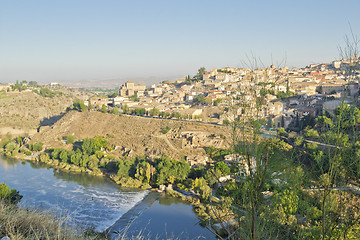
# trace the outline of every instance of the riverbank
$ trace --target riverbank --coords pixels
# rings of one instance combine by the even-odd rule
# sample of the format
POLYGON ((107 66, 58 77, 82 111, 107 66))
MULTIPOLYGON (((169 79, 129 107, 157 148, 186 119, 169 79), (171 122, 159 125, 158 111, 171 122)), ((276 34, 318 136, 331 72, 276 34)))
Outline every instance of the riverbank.
MULTIPOLYGON (((107 209, 108 213, 112 220, 108 219, 106 221, 108 225, 104 228, 101 229, 99 225, 96 225, 96 229, 101 232, 107 228, 109 233, 116 231, 117 232, 121 232, 130 224, 131 226, 136 219, 141 219, 140 215, 148 210, 155 203, 163 202, 167 199, 171 198, 173 202, 177 202, 181 206, 186 206, 186 210, 191 216, 191 221, 198 223, 199 221, 197 214, 200 214, 197 210, 201 204, 198 198, 184 195, 177 192, 168 190, 166 196, 164 192, 162 193, 146 191, 135 198, 134 198, 132 203, 126 203, 125 211, 117 211, 117 214, 107 209), (130 208, 126 207, 131 204, 130 208)), ((76 172, 52 166, 52 165, 36 161, 25 161, 21 158, 7 162, 5 168, 8 168, 13 165, 23 166, 27 165, 46 173, 46 175, 52 175, 62 181, 75 181, 81 184, 99 184, 99 182, 108 181, 116 185, 116 184, 105 176, 94 176, 89 172, 76 172), (84 181, 84 177, 89 180, 84 181)), ((92 191, 84 195, 84 191, 83 187, 77 187, 73 190, 65 190, 70 194, 81 194, 85 205, 95 205, 96 198, 101 197, 100 201, 104 198, 96 192, 92 191)), ((42 199, 33 202, 29 205, 40 205, 40 207, 53 207, 54 203, 51 203, 46 200, 42 203, 44 201, 42 195, 48 190, 44 190, 44 187, 40 187, 35 190, 26 190, 30 194, 32 195, 31 199, 42 199)), ((56 189, 62 192, 63 183, 54 183, 54 190, 56 189)), ((156 211, 152 210, 152 214, 147 218, 152 219, 160 214, 156 211)), ((160 207, 160 211, 166 211, 174 212, 173 206, 170 206, 165 210, 160 207)), ((114 199, 113 193, 108 192, 106 199, 114 199)), ((160 218, 165 221, 167 217, 176 219, 176 216, 164 216, 164 219, 160 218)), ((13 175, 14 182, 18 180, 17 174, 13 175)), ((51 195, 57 196, 64 193, 57 192, 51 195)), ((34 184, 47 181, 49 181, 44 179, 41 181, 33 182, 34 184)), ((181 226, 182 222, 177 222, 174 226, 181 226)), ((203 230, 210 233, 208 230, 198 226, 203 230)), ((25 172, 19 174, 22 176, 26 176, 25 172)), ((164 223, 161 230, 165 232, 164 223)), ((132 229, 132 235, 133 233, 139 229, 132 229)), ((79 210, 75 210, 76 214, 80 214, 79 210)), ((13 187, 21 189, 20 185, 13 187)), ((114 201, 111 205, 118 205, 114 201)), ((137 226, 140 230, 144 226, 137 226)), ((112 238, 116 237, 117 234, 113 234, 112 238)), ((28 179, 32 179, 32 177, 28 175, 28 179)), ((120 188, 123 190, 127 191, 126 189, 120 188)), ((130 189, 128 191, 135 191, 130 189)), ((105 222, 102 226, 106 225, 105 222)), ((155 225, 150 228, 156 227, 155 225)), ((25 190, 22 190, 25 194, 25 190)), ((159 235, 161 232, 159 229, 159 235)))

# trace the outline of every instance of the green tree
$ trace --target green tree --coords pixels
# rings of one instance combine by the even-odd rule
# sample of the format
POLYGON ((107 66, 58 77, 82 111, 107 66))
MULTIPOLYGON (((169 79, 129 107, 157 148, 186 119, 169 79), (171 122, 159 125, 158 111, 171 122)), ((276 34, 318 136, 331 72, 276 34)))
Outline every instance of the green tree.
POLYGON ((87 138, 85 139, 84 139, 82 144, 81 147, 83 153, 89 155, 93 154, 95 152, 94 147, 94 143, 92 139, 87 138))
POLYGON ((142 182, 148 183, 150 182, 151 172, 151 168, 150 164, 146 161, 141 161, 137 164, 136 169, 135 178, 141 181, 142 182))
POLYGON ((129 109, 128 105, 124 104, 123 106, 122 104, 122 110, 124 114, 128 114, 129 113, 129 109))
POLYGON ((360 122, 360 111, 357 107, 351 106, 351 107, 347 104, 343 104, 335 110, 336 117, 339 119, 341 119, 342 120, 338 122, 339 127, 340 127, 345 130, 353 130, 354 125, 355 126, 358 126, 360 122))
POLYGON ((14 142, 12 141, 8 143, 5 146, 5 152, 12 154, 18 151, 18 145, 14 142))
POLYGON ((200 177, 201 178, 196 178, 194 182, 193 187, 200 195, 200 196, 203 200, 207 202, 211 193, 211 189, 204 178, 200 177))
POLYGON ((185 82, 188 83, 192 83, 192 77, 191 79, 190 75, 187 75, 185 78, 185 82))
POLYGON ((155 166, 157 171, 156 176, 156 184, 159 185, 164 184, 168 182, 173 178, 173 180, 184 180, 188 175, 190 171, 190 166, 187 162, 174 160, 164 157, 156 160, 156 166, 155 166))
POLYGON ((278 136, 287 138, 289 135, 285 130, 284 128, 280 128, 277 130, 277 134, 278 136))
POLYGON ((223 122, 224 125, 230 125, 230 121, 228 119, 224 119, 223 122))
POLYGON ((164 134, 168 133, 171 128, 168 126, 167 125, 164 129, 163 128, 161 132, 164 134))
POLYGON ((49 154, 47 153, 42 153, 39 157, 40 162, 46 162, 44 163, 49 162, 50 158, 49 154))
POLYGON ((43 143, 30 143, 29 146, 29 150, 32 151, 42 151, 43 147, 43 143))
POLYGON ((73 109, 76 110, 80 112, 82 112, 86 110, 86 106, 83 101, 82 101, 78 99, 76 99, 73 103, 73 109))
POLYGON ((68 151, 64 149, 59 153, 59 160, 62 162, 67 163, 68 161, 68 151))
POLYGON ((120 177, 129 178, 129 172, 133 165, 133 162, 123 159, 125 160, 120 160, 118 163, 118 170, 117 175, 120 177))
POLYGON ((216 163, 215 166, 215 170, 216 170, 220 171, 223 176, 225 175, 229 175, 230 174, 230 170, 229 166, 222 161, 220 161, 216 163))
POLYGON ((113 92, 115 93, 110 93, 106 96, 109 98, 114 98, 120 95, 119 94, 118 92, 113 92))
POLYGON ((135 110, 134 108, 134 113, 137 115, 142 116, 146 114, 146 112, 145 108, 136 108, 135 110))
POLYGON ((261 97, 265 97, 266 96, 268 92, 267 89, 263 88, 260 90, 260 95, 261 97))
POLYGON ((55 96, 55 92, 54 92, 51 90, 47 88, 42 87, 39 92, 39 95, 43 97, 47 97, 52 98, 55 96))
POLYGON ((198 81, 203 80, 203 75, 204 75, 206 71, 205 67, 202 67, 198 69, 198 72, 196 76, 195 77, 196 80, 198 81))
POLYGON ((159 109, 155 108, 151 109, 149 113, 150 115, 150 116, 154 117, 159 116, 160 112, 159 109))
POLYGON ((74 154, 70 157, 70 162, 75 165, 78 166, 80 165, 82 158, 82 153, 80 152, 78 152, 74 154))
POLYGON ((13 90, 18 90, 20 92, 28 88, 26 86, 26 81, 24 81, 20 83, 19 83, 18 79, 14 85, 11 85, 12 90, 15 91, 13 90))
POLYGON ((118 114, 119 112, 119 111, 118 107, 114 107, 112 110, 113 115, 114 114, 118 114))
POLYGON ((317 128, 322 129, 332 129, 334 127, 334 123, 333 123, 332 119, 326 116, 319 116, 316 120, 316 124, 317 128))
POLYGON ((37 85, 39 84, 35 81, 29 81, 28 86, 33 87, 39 86, 37 85))
POLYGON ((87 163, 88 168, 92 169, 93 170, 98 168, 99 164, 99 160, 95 155, 92 155, 89 157, 89 161, 87 163))
POLYGON ((107 140, 104 137, 100 136, 96 136, 92 139, 93 143, 93 148, 94 146, 93 150, 94 152, 97 151, 101 150, 105 148, 106 148, 107 144, 107 140))
POLYGON ((139 102, 139 98, 138 98, 137 94, 132 95, 134 96, 129 97, 129 100, 135 102, 139 102))
POLYGON ((221 98, 217 98, 214 102, 214 106, 218 106, 222 101, 222 99, 221 98))
POLYGON ((181 118, 181 114, 179 112, 175 112, 173 116, 175 117, 173 118, 180 119, 181 118))
POLYGON ((10 189, 10 187, 4 183, 0 183, 0 200, 2 200, 8 203, 12 204, 16 205, 15 204, 19 203, 23 196, 19 194, 19 192, 18 191, 14 189, 10 189))
POLYGON ((319 137, 319 132, 318 134, 317 130, 309 128, 306 128, 305 130, 304 137, 307 138, 314 139, 318 139, 319 137))
POLYGON ((73 144, 76 140, 75 136, 72 135, 68 135, 66 138, 67 141, 65 142, 68 144, 73 144))
POLYGON ((194 97, 193 102, 196 104, 200 104, 198 105, 204 104, 206 103, 205 98, 206 97, 202 94, 199 94, 201 95, 196 95, 198 96, 194 97))
POLYGON ((100 111, 103 113, 107 113, 107 106, 104 104, 103 104, 100 111))

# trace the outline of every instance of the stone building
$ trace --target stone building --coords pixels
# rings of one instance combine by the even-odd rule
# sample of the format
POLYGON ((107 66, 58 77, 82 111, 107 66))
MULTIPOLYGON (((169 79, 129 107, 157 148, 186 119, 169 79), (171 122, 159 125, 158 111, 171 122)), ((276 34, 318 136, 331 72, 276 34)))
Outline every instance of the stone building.
POLYGON ((144 95, 144 92, 146 88, 146 85, 144 84, 140 84, 129 81, 128 81, 120 87, 119 91, 119 95, 123 97, 125 97, 132 96, 136 94, 136 95, 140 96, 144 95))

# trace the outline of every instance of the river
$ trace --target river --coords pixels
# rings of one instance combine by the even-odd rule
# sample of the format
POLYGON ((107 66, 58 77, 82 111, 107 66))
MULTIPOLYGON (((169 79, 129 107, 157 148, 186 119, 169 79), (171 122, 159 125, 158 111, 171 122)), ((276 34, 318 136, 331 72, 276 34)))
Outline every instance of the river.
POLYGON ((120 187, 106 178, 85 174, 71 173, 55 170, 43 164, 7 158, 0 156, 0 183, 3 182, 11 187, 17 189, 23 197, 19 205, 26 207, 31 207, 54 210, 59 216, 71 218, 71 223, 86 227, 93 227, 98 231, 103 231, 112 226, 115 231, 117 227, 120 230, 132 221, 131 231, 132 235, 139 231, 146 225, 146 230, 154 236, 160 237, 163 234, 161 228, 166 234, 166 229, 171 230, 171 234, 189 239, 198 239, 199 237, 208 239, 214 237, 209 231, 196 224, 197 220, 189 204, 178 200, 161 197, 152 198, 153 194, 148 195, 149 191, 143 191, 131 189, 125 189, 120 187), (135 209, 142 209, 140 212, 135 209), (144 225, 144 221, 148 221, 144 225))

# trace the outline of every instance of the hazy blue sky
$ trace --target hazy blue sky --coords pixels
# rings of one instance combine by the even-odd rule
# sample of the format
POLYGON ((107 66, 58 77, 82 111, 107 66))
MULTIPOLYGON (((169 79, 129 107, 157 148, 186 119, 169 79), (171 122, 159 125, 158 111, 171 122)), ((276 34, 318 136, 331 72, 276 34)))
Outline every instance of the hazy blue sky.
POLYGON ((43 0, 0 0, 0 82, 12 82, 18 80, 34 80, 42 82, 60 81, 64 80, 77 82, 82 80, 154 76, 161 77, 190 74, 194 75, 198 68, 204 66, 208 69, 227 66, 240 67, 248 54, 260 57, 265 65, 280 63, 286 57, 286 64, 291 67, 303 67, 311 63, 329 62, 339 57, 338 47, 343 44, 345 34, 349 34, 349 22, 355 34, 360 34, 360 1, 304 1, 268 1, 239 1, 162 0, 127 1, 115 0, 59 0, 55 1, 43 0))

